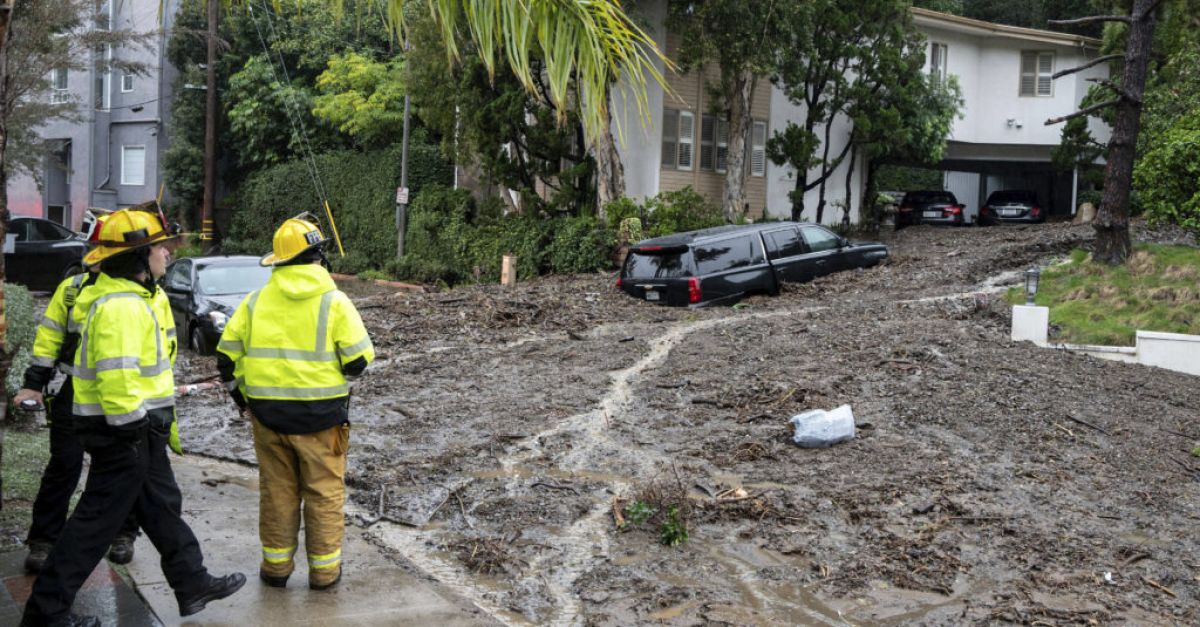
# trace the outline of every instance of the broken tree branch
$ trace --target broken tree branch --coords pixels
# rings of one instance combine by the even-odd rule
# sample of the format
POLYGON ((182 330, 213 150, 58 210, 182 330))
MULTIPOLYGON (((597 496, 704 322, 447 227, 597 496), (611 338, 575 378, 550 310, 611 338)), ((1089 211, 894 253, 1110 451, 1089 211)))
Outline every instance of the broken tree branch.
POLYGON ((1068 115, 1055 118, 1051 118, 1046 121, 1044 125, 1051 125, 1063 122, 1078 117, 1088 115, 1097 111, 1108 107, 1115 106, 1120 103, 1120 98, 1116 98, 1111 100, 1096 104, 1068 115))
POLYGON ((1087 63, 1079 66, 1054 73, 1051 78, 1055 79, 1090 68, 1101 63, 1125 58, 1125 54, 1110 54, 1098 57, 1087 63))
POLYGON ((1141 105, 1141 100, 1130 93, 1119 85, 1108 79, 1094 77, 1086 79, 1086 81, 1096 83, 1109 89, 1119 96, 1129 101, 1141 105))
POLYGON ((1084 426, 1088 427, 1097 431, 1105 435, 1111 435, 1108 431, 1096 425, 1075 417, 1067 413, 1066 417, 1070 420, 1084 426))
POLYGON ((1098 21, 1113 22, 1119 22, 1127 24, 1131 24, 1133 20, 1130 16, 1112 15, 1104 15, 1100 16, 1089 16, 1066 20, 1051 20, 1047 23, 1051 25, 1064 26, 1089 24, 1098 21))
POLYGON ((1141 576, 1142 581, 1147 584, 1169 595, 1174 598, 1178 598, 1178 596, 1175 592, 1159 583, 1155 581, 1144 576, 1141 576))

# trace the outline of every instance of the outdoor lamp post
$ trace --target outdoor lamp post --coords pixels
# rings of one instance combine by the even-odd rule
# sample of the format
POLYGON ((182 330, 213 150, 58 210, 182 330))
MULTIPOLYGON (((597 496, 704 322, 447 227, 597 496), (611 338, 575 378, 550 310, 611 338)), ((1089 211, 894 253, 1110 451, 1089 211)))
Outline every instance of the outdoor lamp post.
POLYGON ((1037 292, 1040 276, 1040 270, 1036 268, 1031 268, 1025 271, 1025 282, 1026 304, 1032 306, 1037 292))

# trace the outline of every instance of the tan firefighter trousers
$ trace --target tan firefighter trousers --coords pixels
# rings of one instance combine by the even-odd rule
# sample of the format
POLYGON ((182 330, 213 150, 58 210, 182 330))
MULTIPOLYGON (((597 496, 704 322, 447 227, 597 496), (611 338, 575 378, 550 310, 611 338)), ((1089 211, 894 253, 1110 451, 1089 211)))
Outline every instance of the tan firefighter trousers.
POLYGON ((305 547, 308 555, 310 584, 324 585, 339 577, 344 527, 345 474, 350 426, 345 424, 311 434, 293 435, 280 434, 253 420, 254 438, 260 477, 260 539, 263 546, 262 572, 268 576, 281 577, 290 575, 294 569, 293 556, 297 548, 302 502, 305 528, 305 547))

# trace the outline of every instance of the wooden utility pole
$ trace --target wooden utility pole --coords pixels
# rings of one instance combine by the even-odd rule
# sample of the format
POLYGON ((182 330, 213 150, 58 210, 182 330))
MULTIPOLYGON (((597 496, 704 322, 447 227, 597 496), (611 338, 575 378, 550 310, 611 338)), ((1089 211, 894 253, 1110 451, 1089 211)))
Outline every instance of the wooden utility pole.
POLYGON ((216 76, 215 72, 218 29, 218 0, 207 0, 207 16, 208 20, 207 39, 206 90, 206 117, 204 147, 204 178, 203 201, 201 212, 201 249, 206 248, 212 239, 216 178, 216 135, 217 97, 216 76))

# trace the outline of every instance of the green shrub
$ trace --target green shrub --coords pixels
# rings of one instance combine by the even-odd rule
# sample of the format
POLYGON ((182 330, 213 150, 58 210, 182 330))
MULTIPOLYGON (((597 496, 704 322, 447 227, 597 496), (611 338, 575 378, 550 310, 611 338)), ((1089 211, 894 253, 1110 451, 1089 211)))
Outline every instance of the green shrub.
MULTIPOLYGON (((335 245, 330 247, 330 257, 336 270, 353 273, 368 269, 381 269, 394 259, 396 250, 395 191, 400 179, 400 151, 398 147, 366 153, 348 150, 317 155, 316 161, 346 254, 343 260, 335 245)), ((304 161, 293 161, 255 172, 226 202, 234 209, 229 235, 223 242, 223 251, 231 253, 262 254, 270 249, 272 235, 282 221, 303 211, 310 211, 321 219, 326 236, 333 237, 307 165, 304 161)), ((422 188, 434 183, 450 183, 453 169, 442 158, 436 146, 418 144, 410 147, 409 160, 410 197, 415 199, 422 188)))
POLYGON ((644 221, 645 215, 644 208, 628 197, 622 197, 611 201, 605 205, 605 212, 606 220, 608 225, 619 225, 627 219, 634 218, 644 221))
POLYGON ((36 332, 37 322, 36 322, 34 301, 29 291, 24 286, 8 283, 4 283, 5 312, 7 325, 6 348, 12 359, 5 383, 9 396, 19 390, 23 382, 24 373, 30 362, 30 351, 36 332))
POLYGON ((603 228, 593 217, 568 217, 557 219, 553 229, 553 239, 548 250, 550 270, 556 273, 586 273, 608 268, 611 264, 609 253, 615 245, 615 238, 613 232, 603 228))
POLYGON ((1200 110, 1196 116, 1189 116, 1182 119, 1164 133, 1160 141, 1155 142, 1137 162, 1134 172, 1134 182, 1137 189, 1137 204, 1142 206, 1153 221, 1178 225, 1196 234, 1200 234, 1200 119, 1200 110))
POLYGON ((647 201, 645 207, 647 218, 647 237, 655 237, 683 231, 688 231, 726 224, 721 208, 710 202, 703 196, 689 186, 680 190, 664 192, 647 201))
POLYGON ((617 233, 617 239, 618 243, 623 245, 637 242, 644 239, 644 234, 641 219, 634 217, 627 217, 620 221, 617 233))

